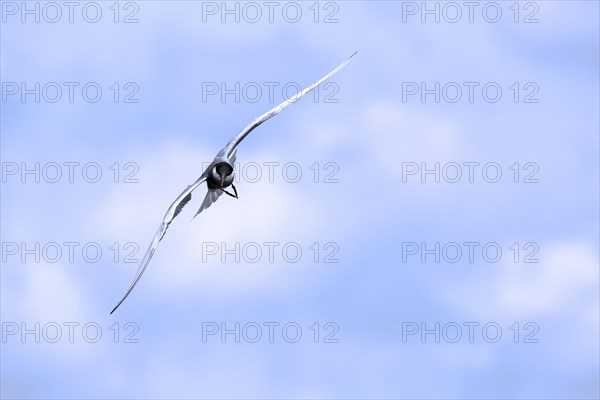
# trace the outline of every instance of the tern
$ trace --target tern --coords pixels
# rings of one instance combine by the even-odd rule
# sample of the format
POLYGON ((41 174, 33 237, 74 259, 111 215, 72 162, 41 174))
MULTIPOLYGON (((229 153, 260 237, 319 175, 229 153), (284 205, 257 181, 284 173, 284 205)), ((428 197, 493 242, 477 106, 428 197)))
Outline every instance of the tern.
POLYGON ((234 177, 234 168, 236 157, 237 147, 248 134, 263 123, 278 114, 284 109, 311 91, 346 66, 358 52, 356 52, 344 62, 328 74, 290 98, 257 118, 240 131, 224 148, 220 150, 212 162, 194 183, 188 186, 175 200, 169 207, 141 262, 134 279, 121 299, 109 314, 112 314, 125 301, 145 271, 159 243, 163 238, 169 226, 175 217, 177 217, 184 207, 192 199, 192 192, 206 181, 208 191, 199 209, 194 216, 194 218, 205 209, 209 207, 224 193, 238 199, 237 189, 233 183, 234 177), (226 190, 230 185, 233 190, 233 194, 226 190))

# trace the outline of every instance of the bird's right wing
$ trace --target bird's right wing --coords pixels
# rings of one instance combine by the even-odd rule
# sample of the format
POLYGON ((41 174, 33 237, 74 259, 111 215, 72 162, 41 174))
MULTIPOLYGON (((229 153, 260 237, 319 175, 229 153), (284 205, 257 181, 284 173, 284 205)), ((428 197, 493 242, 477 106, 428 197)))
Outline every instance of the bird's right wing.
POLYGON ((110 314, 111 314, 121 305, 131 292, 145 271, 159 243, 162 239, 166 232, 168 227, 174 218, 180 213, 183 208, 191 199, 193 190, 206 180, 207 172, 205 171, 198 180, 184 190, 169 207, 165 215, 142 260, 135 277, 123 297, 113 309, 110 314))
POLYGON ((264 122, 278 114, 284 109, 295 102, 309 92, 339 71, 349 63, 356 54, 358 52, 355 52, 344 62, 328 74, 303 90, 277 106, 257 118, 248 125, 233 138, 225 147, 222 152, 228 158, 235 152, 237 147, 242 140, 253 130, 264 122))

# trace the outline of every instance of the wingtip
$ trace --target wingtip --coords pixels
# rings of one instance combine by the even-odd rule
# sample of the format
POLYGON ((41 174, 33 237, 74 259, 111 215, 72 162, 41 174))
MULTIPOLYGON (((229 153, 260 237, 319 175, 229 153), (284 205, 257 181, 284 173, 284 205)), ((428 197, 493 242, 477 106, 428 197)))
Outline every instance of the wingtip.
POLYGON ((118 308, 119 308, 122 303, 123 303, 124 299, 122 299, 112 310, 110 313, 111 316, 118 308))
POLYGON ((343 67, 344 66, 351 62, 358 52, 359 51, 355 51, 341 66, 343 67))

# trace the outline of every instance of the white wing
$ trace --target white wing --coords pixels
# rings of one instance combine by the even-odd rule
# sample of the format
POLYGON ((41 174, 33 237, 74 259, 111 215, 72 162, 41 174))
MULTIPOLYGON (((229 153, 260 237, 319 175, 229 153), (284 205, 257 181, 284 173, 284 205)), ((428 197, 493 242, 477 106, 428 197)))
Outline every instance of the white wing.
MULTIPOLYGON (((111 314, 121 305, 131 292, 143 274, 153 255, 159 243, 165 234, 169 225, 182 209, 191 199, 191 194, 201 183, 205 181, 207 176, 211 172, 207 169, 198 180, 186 188, 171 205, 167 211, 138 269, 136 276, 123 297, 111 312, 111 314)), ((236 149, 240 142, 253 130, 264 122, 278 114, 284 109, 299 99, 336 73, 348 64, 356 54, 356 51, 351 57, 328 74, 319 80, 292 97, 254 120, 234 137, 220 152, 218 156, 222 155, 235 162, 235 157, 236 149)), ((197 214, 217 200, 221 193, 212 193, 210 189, 197 214)))
POLYGON ((147 251, 142 260, 135 277, 123 297, 113 309, 111 314, 121 305, 131 292, 145 271, 159 243, 165 235, 168 227, 174 218, 180 213, 183 208, 191 199, 191 195, 193 190, 206 180, 207 172, 205 171, 198 180, 184 190, 169 207, 152 241, 149 246, 147 251))
POLYGON ((229 158, 235 151, 240 142, 253 130, 264 122, 278 114, 284 109, 318 86, 320 84, 332 76, 340 70, 347 64, 350 62, 357 52, 355 52, 352 56, 328 74, 319 80, 284 102, 257 118, 248 125, 229 142, 221 152, 224 156, 229 158))

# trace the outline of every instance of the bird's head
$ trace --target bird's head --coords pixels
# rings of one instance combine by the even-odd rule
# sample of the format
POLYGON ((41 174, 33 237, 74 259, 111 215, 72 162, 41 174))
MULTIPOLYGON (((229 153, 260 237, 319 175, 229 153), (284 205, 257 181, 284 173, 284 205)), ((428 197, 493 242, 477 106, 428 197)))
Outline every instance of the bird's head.
POLYGON ((232 165, 226 162, 220 162, 215 165, 211 171, 211 179, 213 183, 223 188, 229 186, 233 181, 233 169, 232 165))

